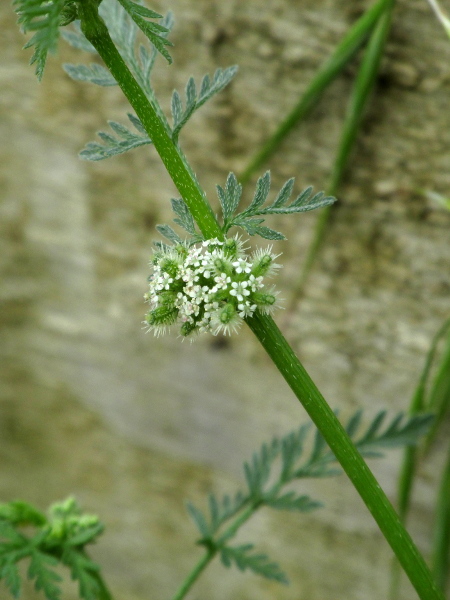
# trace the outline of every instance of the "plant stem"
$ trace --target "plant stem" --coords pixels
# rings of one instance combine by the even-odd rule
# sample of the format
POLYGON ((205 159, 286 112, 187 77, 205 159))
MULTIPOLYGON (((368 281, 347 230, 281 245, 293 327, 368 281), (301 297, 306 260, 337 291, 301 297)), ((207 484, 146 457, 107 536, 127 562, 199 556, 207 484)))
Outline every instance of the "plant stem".
POLYGON ((195 582, 217 553, 216 549, 211 548, 207 550, 207 551, 183 582, 171 600, 180 600, 185 597, 185 596, 195 582))
POLYGON ((252 504, 245 509, 233 522, 214 543, 214 547, 208 548, 207 552, 204 555, 186 578, 171 600, 182 600, 203 571, 206 567, 213 559, 219 551, 221 546, 235 535, 240 527, 248 520, 261 505, 261 503, 256 504, 252 504))
POLYGON ((433 530, 433 540, 432 571, 438 584, 444 591, 449 577, 450 555, 450 455, 450 447, 449 445, 447 460, 443 472, 436 507, 435 521, 433 530))
POLYGON ((173 142, 164 125, 159 118, 155 110, 134 78, 115 46, 104 22, 98 13, 97 4, 99 0, 83 0, 78 6, 82 32, 98 52, 132 106, 153 143, 174 183, 188 206, 202 233, 206 239, 215 238, 223 239, 223 234, 204 192, 199 185, 193 172, 189 166, 178 145, 173 142))
MULTIPOLYGON (((387 0, 382 5, 383 12, 379 18, 368 43, 355 83, 350 100, 339 146, 327 190, 327 195, 336 195, 344 174, 358 131, 369 98, 373 89, 390 26, 394 4, 394 0, 387 0)), ((313 239, 309 248, 297 285, 297 289, 302 289, 321 246, 331 213, 331 206, 327 206, 319 214, 314 233, 313 239)))
POLYGON ((393 550, 419 596, 423 600, 444 600, 442 592, 438 589, 426 564, 379 484, 364 461, 335 415, 332 411, 270 316, 255 313, 254 316, 246 318, 247 323, 269 355, 325 439, 376 521, 381 531, 393 550))
MULTIPOLYGON (((425 563, 369 469, 335 416, 273 321, 269 316, 256 313, 253 317, 245 319, 307 411, 362 497, 400 561, 422 600, 444 600, 437 588, 425 563)), ((77 2, 83 33, 96 49, 133 107, 155 146, 172 179, 183 197, 204 236, 208 238, 222 237, 222 233, 204 193, 201 189, 178 146, 174 144, 164 125, 138 85, 112 42, 106 26, 97 12, 98 0, 85 0, 77 2)), ((190 577, 191 584, 185 582, 184 590, 189 588, 213 557, 211 549, 199 562, 190 577)), ((183 591, 179 591, 174 600, 182 598, 183 591)))
POLYGON ((332 82, 358 50, 375 24, 387 5, 392 0, 379 0, 360 17, 343 38, 333 53, 320 68, 314 78, 292 110, 269 139, 251 160, 239 178, 242 184, 247 182, 253 174, 276 150, 284 139, 300 121, 304 119, 310 111, 316 105, 327 86, 332 82))

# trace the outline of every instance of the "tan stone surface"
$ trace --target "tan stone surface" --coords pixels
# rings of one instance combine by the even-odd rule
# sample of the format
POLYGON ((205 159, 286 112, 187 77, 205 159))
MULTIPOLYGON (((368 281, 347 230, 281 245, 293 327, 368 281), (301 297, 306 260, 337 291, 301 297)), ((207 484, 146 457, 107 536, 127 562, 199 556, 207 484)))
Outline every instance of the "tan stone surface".
MULTIPOLYGON (((171 220, 168 199, 176 193, 153 150, 146 148, 96 164, 81 163, 76 154, 111 119, 126 122, 127 105, 118 91, 71 82, 60 68, 60 61, 85 60, 63 45, 58 59, 51 59, 42 84, 36 83, 8 2, 0 5, 1 46, 0 85, 0 274, 1 330, 0 361, 0 493, 2 500, 24 497, 42 507, 73 493, 89 511, 101 514, 108 531, 94 551, 118 600, 168 599, 195 561, 194 532, 182 504, 187 497, 200 503, 210 489, 232 492, 241 480, 241 463, 263 441, 305 421, 305 414, 247 330, 221 347, 205 337, 192 345, 174 338, 155 339, 141 330, 147 264, 156 223, 171 220)), ((450 187, 450 44, 423 2, 399 2, 377 90, 367 114, 324 248, 296 312, 276 316, 324 395, 344 415, 361 406, 371 415, 380 409, 406 410, 431 338, 449 312, 449 214, 423 198, 418 190, 426 188, 448 195, 450 187)), ((213 202, 215 183, 223 183, 229 170, 239 171, 284 115, 364 5, 361 1, 345 9, 336 1, 217 2, 180 0, 153 4, 164 13, 171 7, 176 17, 174 67, 157 66, 157 88, 167 109, 172 88, 182 88, 192 73, 198 81, 205 72, 237 63, 241 70, 234 84, 195 116, 182 137, 182 146, 213 202)), ((288 589, 214 565, 189 598, 207 600, 373 600, 386 597, 390 552, 349 483, 343 478, 319 482, 309 481, 301 488, 326 502, 326 508, 308 516, 261 513, 239 539, 255 541, 283 564, 293 583, 288 589)), ((305 124, 295 130, 270 163, 275 186, 297 174, 297 191, 307 185, 326 186, 355 69, 353 64, 331 87, 305 124)), ((289 244, 279 244, 286 266, 278 280, 284 297, 291 297, 316 216, 312 213, 289 221, 271 221, 289 234, 289 244)), ((438 450, 418 485, 412 530, 423 551, 427 552, 432 498, 440 457, 438 450)), ((399 453, 373 466, 382 484, 393 498, 399 453)), ((415 597, 405 586, 404 599, 415 597)), ((24 600, 38 598, 29 590, 24 600)))

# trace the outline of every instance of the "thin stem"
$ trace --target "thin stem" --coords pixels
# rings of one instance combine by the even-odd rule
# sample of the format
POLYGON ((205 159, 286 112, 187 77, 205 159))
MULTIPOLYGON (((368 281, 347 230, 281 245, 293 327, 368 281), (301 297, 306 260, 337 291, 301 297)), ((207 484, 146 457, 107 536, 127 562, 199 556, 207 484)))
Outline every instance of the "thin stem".
POLYGON ((207 551, 183 582, 171 600, 182 600, 186 595, 192 586, 217 553, 217 549, 208 549, 207 551))
MULTIPOLYGON (((315 423, 375 518, 382 532, 395 552, 422 600, 443 600, 443 596, 437 588, 425 563, 369 469, 335 416, 273 321, 269 316, 256 313, 253 317, 247 318, 247 322, 315 423)), ((111 40, 108 31, 97 10, 98 0, 86 0, 77 3, 83 33, 97 50, 133 107, 160 155, 172 179, 185 200, 205 237, 222 237, 222 233, 205 196, 180 150, 173 142, 144 93, 131 74, 111 40)), ((212 558, 212 549, 197 565, 190 579, 195 580, 212 558)), ((179 593, 175 598, 183 598, 179 593)))
POLYGON ((448 36, 450 37, 450 20, 441 8, 436 0, 428 0, 428 4, 429 3, 436 16, 443 26, 448 36))
POLYGON ((330 408, 270 316, 257 313, 245 320, 269 355, 323 436, 379 526, 381 531, 393 550, 414 587, 422 600, 444 600, 442 593, 436 586, 430 571, 385 494, 334 413, 330 408))
POLYGON ((274 153, 285 138, 300 121, 304 119, 307 115, 316 105, 327 86, 333 81, 359 49, 382 13, 390 0, 379 0, 359 18, 343 38, 333 53, 320 68, 298 102, 259 151, 251 160, 239 178, 242 183, 247 182, 256 170, 274 153))
MULTIPOLYGON (((417 471, 418 462, 420 453, 418 447, 409 447, 405 449, 398 483, 398 513, 402 522, 405 523, 409 512, 415 475, 417 471)), ((448 319, 435 335, 430 346, 419 381, 412 398, 409 409, 409 414, 414 415, 426 411, 432 412, 433 408, 426 400, 426 390, 431 371, 436 355, 439 343, 450 329, 450 319, 448 319)), ((394 561, 392 565, 391 575, 390 596, 391 600, 397 598, 400 585, 400 573, 398 561, 394 561)), ((436 389, 436 381, 440 381, 439 374, 444 374, 449 382, 449 375, 450 367, 443 358, 438 374, 435 379, 435 384, 433 390, 439 389, 438 385, 436 389)), ((436 432, 434 425, 438 420, 438 428, 441 423, 439 419, 435 419, 435 423, 427 436, 426 441, 430 440, 430 435, 436 432)), ((448 344, 450 350, 450 338, 448 344)))
POLYGON ((218 552, 223 544, 234 536, 238 530, 254 513, 258 509, 261 504, 252 504, 244 510, 212 545, 185 579, 171 600, 182 600, 207 566, 211 562, 218 552))
POLYGON ((79 16, 81 20, 81 28, 85 36, 98 52, 137 114, 161 158, 170 176, 189 208, 201 231, 206 239, 217 237, 222 239, 223 235, 211 207, 192 170, 189 166, 178 145, 174 143, 153 107, 121 57, 110 36, 108 30, 97 9, 97 0, 85 0, 78 4, 79 16))
MULTIPOLYGON (((361 64, 358 73, 350 100, 339 146, 327 190, 327 195, 336 195, 341 182, 358 133, 362 118, 373 89, 390 26, 394 4, 394 0, 388 0, 383 3, 383 11, 371 36, 361 64)), ((302 289, 322 244, 331 213, 331 206, 327 206, 320 214, 317 221, 312 241, 296 287, 302 289)))
POLYGON ((450 447, 449 445, 447 460, 443 472, 436 507, 435 521, 433 531, 432 571, 439 586, 444 590, 449 577, 450 555, 450 457, 450 447))

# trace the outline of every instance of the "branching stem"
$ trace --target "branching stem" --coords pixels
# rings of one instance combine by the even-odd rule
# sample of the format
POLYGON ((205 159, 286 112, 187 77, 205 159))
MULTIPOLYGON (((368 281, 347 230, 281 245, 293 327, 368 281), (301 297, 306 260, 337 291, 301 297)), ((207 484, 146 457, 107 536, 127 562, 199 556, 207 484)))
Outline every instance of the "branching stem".
MULTIPOLYGON (((333 451, 336 457, 363 499, 395 553, 422 600, 444 600, 442 593, 438 590, 424 561, 376 480, 321 394, 270 317, 257 313, 246 321, 302 404, 333 451)), ((178 146, 174 144, 167 130, 122 59, 111 39, 106 26, 98 14, 98 0, 85 0, 77 2, 83 33, 95 48, 116 80, 144 126, 177 188, 187 204, 205 238, 223 237, 222 231, 204 194, 178 146)), ((206 553, 173 599, 178 600, 184 595, 218 550, 211 550, 206 553)))
POLYGON ((154 145, 176 187, 188 206, 202 233, 206 239, 215 238, 223 239, 222 232, 204 192, 199 185, 193 172, 189 166, 178 145, 173 142, 165 126, 121 57, 110 36, 106 25, 98 13, 97 0, 85 0, 78 4, 79 16, 81 20, 81 28, 84 35, 97 51, 103 60, 137 114, 154 145))

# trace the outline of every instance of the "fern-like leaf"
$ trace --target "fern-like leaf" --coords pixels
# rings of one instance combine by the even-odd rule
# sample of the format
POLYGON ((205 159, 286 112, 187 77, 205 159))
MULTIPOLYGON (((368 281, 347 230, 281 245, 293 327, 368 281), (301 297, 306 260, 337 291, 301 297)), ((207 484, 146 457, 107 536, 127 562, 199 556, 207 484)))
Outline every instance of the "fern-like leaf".
POLYGON ((211 531, 203 512, 190 502, 187 502, 186 505, 188 512, 198 529, 203 539, 209 539, 211 536, 211 531))
POLYGON ((282 466, 280 476, 280 482, 284 483, 292 480, 294 473, 293 469, 294 469, 296 462, 302 454, 304 449, 304 441, 311 425, 307 424, 300 427, 299 429, 288 434, 281 440, 281 454, 282 466))
POLYGON ((71 549, 65 548, 61 559, 64 564, 70 568, 71 578, 78 582, 79 590, 79 596, 84 600, 98 600, 100 590, 98 578, 96 576, 99 570, 99 566, 90 559, 82 552, 71 549))
POLYGON ((77 20, 72 23, 72 29, 62 29, 60 32, 61 37, 74 48, 80 50, 93 54, 97 54, 96 49, 92 45, 86 38, 82 32, 80 24, 77 20))
MULTIPOLYGON (((257 235, 270 240, 281 240, 286 238, 282 233, 262 225, 265 216, 275 214, 291 214, 303 212, 330 205, 336 199, 321 192, 312 196, 312 187, 306 188, 290 205, 286 205, 292 193, 294 182, 293 178, 289 179, 283 186, 271 204, 266 204, 270 188, 270 172, 268 171, 258 179, 253 200, 247 209, 235 215, 240 196, 235 203, 231 203, 218 185, 218 192, 224 218, 224 223, 222 228, 225 234, 233 226, 241 227, 250 235, 257 235)), ((235 180, 235 175, 229 174, 227 182, 232 176, 235 180)), ((236 179, 236 186, 239 185, 236 179)))
POLYGON ((223 188, 219 185, 216 186, 218 195, 222 210, 225 224, 226 226, 233 215, 240 201, 242 193, 242 185, 238 183, 237 179, 234 173, 230 173, 227 178, 225 188, 223 188))
POLYGON ((121 5, 141 31, 142 31, 153 45, 166 59, 171 65, 172 59, 165 46, 173 46, 172 43, 163 36, 169 31, 166 27, 146 19, 162 19, 161 15, 131 0, 118 0, 121 5))
POLYGON ((59 34, 59 28, 62 24, 66 24, 67 18, 65 14, 66 6, 74 4, 68 0, 13 0, 13 5, 18 15, 18 21, 24 33, 31 31, 35 33, 24 47, 27 48, 34 47, 34 52, 29 64, 36 64, 36 69, 35 71, 39 81, 42 79, 48 53, 56 51, 59 34))
POLYGON ((427 414, 408 416, 405 417, 403 413, 396 415, 391 422, 382 431, 382 427, 386 417, 386 412, 382 411, 377 414, 372 423, 362 437, 356 440, 355 443, 361 454, 366 457, 378 457, 383 455, 382 450, 385 449, 416 445, 420 437, 428 431, 434 419, 433 415, 427 414))
POLYGON ((321 508, 323 504, 310 498, 309 496, 305 495, 298 496, 292 491, 274 498, 269 498, 265 500, 265 505, 275 509, 305 512, 309 512, 316 509, 321 508))
POLYGON ((173 221, 178 224, 190 234, 192 235, 196 235, 195 222, 193 217, 187 205, 184 200, 180 198, 181 199, 172 199, 171 202, 173 210, 177 216, 173 221))
POLYGON ((233 547, 229 546, 224 546, 220 548, 220 554, 222 563, 228 568, 234 563, 240 571, 244 571, 248 569, 257 574, 271 580, 275 580, 284 584, 288 584, 289 582, 286 576, 277 563, 271 562, 265 554, 252 554, 253 547, 252 543, 233 547))
POLYGON ((159 233, 169 240, 173 244, 181 244, 183 240, 179 237, 177 233, 168 225, 157 225, 156 228, 159 233))
POLYGON ((138 135, 124 126, 114 121, 107 121, 116 136, 103 132, 98 132, 98 135, 104 143, 100 144, 96 142, 89 142, 80 153, 80 157, 86 160, 97 161, 105 159, 125 152, 140 146, 151 144, 152 142, 146 133, 139 119, 135 115, 128 114, 129 120, 139 132, 138 135))
POLYGON ((42 590, 48 600, 59 600, 61 595, 61 590, 58 584, 62 579, 51 567, 55 567, 59 564, 57 559, 34 548, 30 553, 30 564, 28 570, 28 579, 34 579, 34 586, 37 591, 41 591, 42 590))
POLYGON ((227 86, 237 72, 237 66, 233 66, 223 70, 217 69, 211 81, 209 75, 205 75, 202 80, 198 97, 194 79, 191 77, 186 85, 185 92, 186 100, 184 110, 180 94, 177 90, 173 91, 171 106, 173 124, 172 139, 176 142, 182 129, 196 110, 214 95, 219 92, 227 86))
POLYGON ((262 498, 264 486, 269 479, 271 466, 274 459, 279 455, 281 448, 279 439, 273 438, 269 444, 263 443, 259 451, 254 453, 251 461, 244 463, 244 472, 250 495, 253 501, 258 501, 262 498))
POLYGON ((101 86, 113 86, 117 85, 117 82, 108 70, 100 64, 94 63, 88 66, 81 64, 77 65, 67 63, 62 66, 63 68, 68 75, 74 80, 88 82, 101 86))

